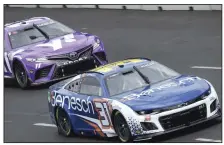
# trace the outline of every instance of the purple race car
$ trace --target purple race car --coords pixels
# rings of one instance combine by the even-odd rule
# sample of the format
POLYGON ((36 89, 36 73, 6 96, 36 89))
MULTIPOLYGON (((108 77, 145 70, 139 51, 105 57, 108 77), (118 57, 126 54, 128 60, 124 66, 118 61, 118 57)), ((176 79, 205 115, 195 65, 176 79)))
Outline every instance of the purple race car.
POLYGON ((97 67, 101 65, 107 64, 107 60, 106 55, 102 41, 96 36, 86 33, 78 32, 56 21, 46 17, 35 17, 29 19, 18 21, 4 25, 4 74, 5 78, 15 78, 22 89, 33 85, 41 84, 70 77, 80 72, 88 70, 97 67))

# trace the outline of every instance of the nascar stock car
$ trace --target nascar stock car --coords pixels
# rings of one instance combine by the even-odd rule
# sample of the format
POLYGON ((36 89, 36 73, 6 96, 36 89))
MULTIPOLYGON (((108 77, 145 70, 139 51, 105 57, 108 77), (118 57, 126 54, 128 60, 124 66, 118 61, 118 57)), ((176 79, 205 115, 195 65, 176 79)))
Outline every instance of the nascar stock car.
POLYGON ((136 141, 150 139, 155 136, 181 129, 201 123, 221 116, 220 104, 216 92, 211 83, 206 80, 196 76, 182 75, 155 61, 145 58, 133 58, 105 65, 82 73, 74 77, 55 84, 50 87, 48 93, 48 102, 49 110, 52 121, 58 127, 58 133, 65 136, 69 136, 75 134, 91 136, 110 137, 118 136, 122 142, 136 141))
POLYGON ((47 17, 34 17, 29 19, 18 21, 11 23, 5 24, 4 29, 4 74, 5 78, 15 78, 20 86, 22 88, 26 88, 31 85, 35 85, 44 83, 65 78, 70 77, 78 72, 88 70, 96 67, 102 65, 107 64, 107 60, 105 50, 102 42, 97 36, 86 33, 78 32, 61 23, 51 19, 47 17))

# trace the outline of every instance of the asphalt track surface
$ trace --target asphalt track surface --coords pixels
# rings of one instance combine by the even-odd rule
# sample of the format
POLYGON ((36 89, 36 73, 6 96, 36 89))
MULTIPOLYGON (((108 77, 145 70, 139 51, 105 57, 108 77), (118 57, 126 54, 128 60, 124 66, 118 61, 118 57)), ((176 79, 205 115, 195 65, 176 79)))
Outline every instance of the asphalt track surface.
MULTIPOLYGON (((220 100, 222 99, 221 78, 221 70, 205 69, 193 69, 192 66, 210 66, 221 67, 222 62, 221 45, 221 12, 211 11, 194 12, 186 11, 165 11, 161 12, 155 11, 109 10, 81 9, 34 9, 12 8, 5 8, 5 23, 35 16, 47 16, 62 22, 75 29, 80 31, 92 33, 98 35, 103 41, 105 45, 108 57, 111 62, 125 58, 138 56, 147 57, 158 61, 170 67, 183 74, 192 74, 197 75, 210 81, 214 86, 217 91, 220 100)), ((47 89, 49 85, 45 85, 40 87, 31 88, 30 90, 22 90, 12 81, 5 80, 4 111, 4 141, 7 142, 118 142, 116 137, 108 140, 98 138, 80 137, 65 138, 58 135, 56 128, 52 127, 34 126, 33 123, 51 123, 48 113, 47 100, 47 89)), ((204 138, 216 140, 222 140, 221 133, 222 126, 221 121, 210 121, 210 122, 184 130, 165 135, 160 136, 146 142, 197 142, 196 138, 204 138)))

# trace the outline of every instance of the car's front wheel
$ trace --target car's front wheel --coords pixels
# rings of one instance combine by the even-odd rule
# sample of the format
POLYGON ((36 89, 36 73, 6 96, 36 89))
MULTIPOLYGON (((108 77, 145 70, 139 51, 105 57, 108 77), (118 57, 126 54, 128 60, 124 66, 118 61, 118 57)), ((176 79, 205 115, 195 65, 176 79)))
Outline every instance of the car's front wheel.
POLYGON ((67 137, 71 136, 73 134, 72 127, 70 120, 66 112, 62 108, 58 107, 56 110, 56 117, 58 132, 60 134, 67 137))
POLYGON ((30 85, 26 71, 24 67, 20 62, 16 62, 15 64, 14 71, 16 80, 19 85, 22 89, 25 89, 29 87, 30 85))
POLYGON ((132 136, 128 125, 125 119, 122 114, 118 111, 117 111, 114 116, 113 118, 114 122, 114 127, 117 134, 119 138, 122 142, 131 142, 132 140, 132 136))

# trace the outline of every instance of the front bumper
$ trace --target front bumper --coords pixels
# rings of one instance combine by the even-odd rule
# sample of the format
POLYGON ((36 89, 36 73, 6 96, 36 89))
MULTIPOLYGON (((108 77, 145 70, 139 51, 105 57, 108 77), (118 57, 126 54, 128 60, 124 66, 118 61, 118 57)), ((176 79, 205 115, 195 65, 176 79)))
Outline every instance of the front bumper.
MULTIPOLYGON (((80 60, 71 61, 65 60, 60 60, 54 61, 54 64, 52 65, 48 65, 48 66, 43 68, 36 71, 33 83, 30 84, 33 85, 38 85, 51 82, 60 80, 68 78, 76 75, 80 73, 81 72, 86 71, 93 68, 97 67, 95 59, 92 57, 88 57, 90 58, 83 58, 80 60), (48 68, 50 69, 47 70, 47 68, 48 68), (36 73, 39 72, 41 73, 36 73), (47 71, 46 73, 46 69, 47 71)), ((103 65, 102 63, 101 65, 103 65)))
POLYGON ((43 84, 54 81, 60 80, 71 77, 80 73, 108 63, 105 51, 103 45, 101 45, 93 50, 93 49, 92 45, 89 45, 77 51, 75 51, 77 55, 70 55, 74 53, 75 52, 71 52, 63 54, 48 56, 47 55, 47 60, 42 62, 31 62, 26 65, 26 68, 31 85, 38 85, 43 84))
POLYGON ((43 63, 43 67, 35 71, 32 75, 32 77, 30 74, 30 81, 32 86, 37 85, 43 84, 60 80, 68 78, 76 75, 80 73, 81 72, 86 71, 92 69, 101 65, 107 64, 107 61, 98 61, 95 56, 90 56, 92 57, 84 57, 78 60, 71 61, 67 60, 55 60, 48 63, 44 66, 44 64, 43 63))
POLYGON ((184 129, 190 127, 206 122, 212 120, 221 116, 221 112, 220 114, 218 110, 216 113, 217 114, 215 114, 212 116, 206 119, 199 121, 195 123, 193 123, 189 125, 184 126, 176 128, 171 130, 159 132, 150 134, 142 135, 134 137, 134 141, 139 141, 151 139, 156 136, 162 135, 176 131, 184 129))
POLYGON ((182 129, 210 120, 218 117, 221 116, 221 110, 219 102, 218 97, 213 87, 210 95, 206 98, 202 100, 186 106, 179 108, 167 111, 152 115, 138 115, 137 112, 134 118, 138 121, 134 123, 137 124, 137 128, 133 129, 133 127, 129 125, 134 141, 137 141, 151 139, 152 137, 182 129), (155 125, 150 129, 146 130, 142 124, 143 123, 147 123, 155 125), (160 119, 164 119, 165 118, 166 122, 160 119), (215 108, 214 106, 215 103, 215 108))

